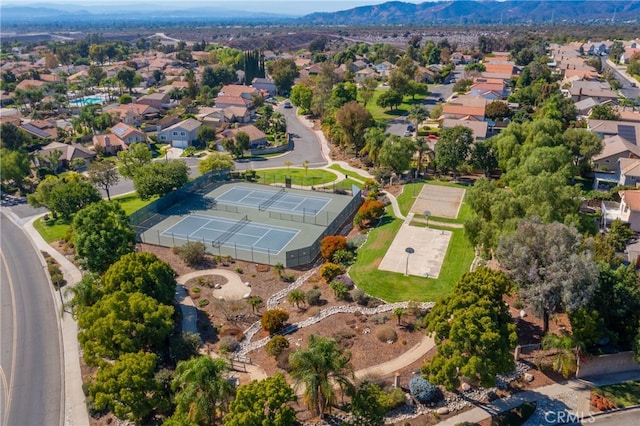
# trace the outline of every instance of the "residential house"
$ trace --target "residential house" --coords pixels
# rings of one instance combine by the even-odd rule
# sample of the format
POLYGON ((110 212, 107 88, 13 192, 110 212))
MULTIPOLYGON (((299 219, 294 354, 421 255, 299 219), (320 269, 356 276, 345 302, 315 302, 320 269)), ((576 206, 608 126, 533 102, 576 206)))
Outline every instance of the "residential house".
POLYGON ((640 48, 634 47, 627 47, 621 55, 619 61, 620 64, 628 64, 633 56, 636 55, 640 55, 640 48))
POLYGON ((158 133, 158 141, 166 143, 171 143, 172 146, 178 148, 185 148, 193 143, 197 141, 197 133, 201 123, 197 120, 192 118, 188 118, 163 130, 158 133))
POLYGON ((159 110, 146 104, 131 103, 133 104, 118 104, 113 106, 105 107, 104 111, 114 116, 115 119, 129 125, 138 126, 144 122, 151 120, 158 117, 159 110))
POLYGON ((459 97, 443 105, 442 118, 447 119, 447 118, 460 120, 461 119, 469 120, 484 121, 486 105, 488 101, 482 97, 466 96, 459 96, 459 97))
POLYGON ((88 162, 94 158, 95 158, 96 154, 77 144, 67 144, 59 142, 52 142, 37 151, 40 155, 45 156, 56 150, 60 152, 59 160, 60 164, 63 168, 68 168, 72 161, 79 158, 88 162))
POLYGON ((253 125, 249 124, 244 126, 226 129, 216 136, 219 141, 223 139, 233 139, 238 132, 244 132, 249 136, 251 149, 263 148, 269 144, 266 138, 266 134, 253 125))
POLYGON ((619 179, 618 184, 621 186, 636 186, 640 181, 640 159, 634 158, 619 158, 619 179))
POLYGON ((273 80, 266 78, 259 78, 257 77, 252 80, 252 86, 259 90, 268 92, 272 96, 276 95, 277 88, 275 83, 273 80))
POLYGON ((450 59, 453 64, 458 65, 466 63, 464 55, 460 52, 456 52, 458 51, 452 53, 450 59))
POLYGON ((149 106, 158 110, 164 109, 168 109, 176 105, 176 102, 172 103, 168 95, 164 93, 154 93, 152 94, 144 95, 136 100, 135 103, 149 106))
POLYGON ((49 140, 54 140, 58 138, 57 124, 55 120, 51 119, 49 120, 33 120, 22 123, 19 127, 31 136, 38 139, 49 140))
POLYGON ((591 97, 587 97, 578 102, 575 102, 575 107, 579 115, 584 116, 588 116, 594 106, 601 104, 591 97))
POLYGON ((369 67, 369 63, 363 60, 357 60, 352 62, 353 71, 356 72, 360 70, 362 70, 369 67))
POLYGON ((253 99, 247 99, 243 97, 239 96, 228 96, 219 94, 215 99, 215 106, 222 109, 225 109, 229 107, 240 107, 248 109, 254 109, 254 104, 253 99))
POLYGON ((109 134, 95 135, 93 138, 93 142, 96 147, 101 147, 107 154, 114 154, 119 151, 128 150, 129 145, 133 143, 140 142, 146 143, 146 135, 140 130, 127 124, 121 122, 113 126, 109 134))
POLYGON ((587 122, 587 128, 593 132, 604 138, 610 136, 619 135, 623 137, 633 144, 640 145, 640 122, 606 120, 588 119, 587 122))
POLYGON ((391 63, 387 61, 385 61, 380 63, 373 66, 373 67, 376 71, 381 77, 388 77, 391 71, 395 66, 391 63))
POLYGON ((249 123, 251 120, 251 112, 248 108, 239 106, 230 106, 223 109, 224 121, 230 123, 235 123, 233 122, 242 123, 249 123))
POLYGON ((371 68, 365 68, 355 72, 355 81, 356 83, 360 83, 365 80, 365 79, 370 77, 373 78, 377 78, 378 74, 375 69, 371 68))
POLYGON ((612 202, 610 201, 602 203, 602 213, 605 226, 618 219, 625 223, 628 223, 631 229, 635 232, 640 232, 640 190, 627 190, 623 191, 618 191, 621 199, 620 203, 612 202))
POLYGON ((222 125, 225 121, 225 114, 223 109, 216 107, 200 107, 198 112, 195 117, 204 124, 202 125, 207 125, 211 127, 218 127, 222 125))
POLYGON ((474 141, 481 141, 486 139, 488 131, 489 123, 485 121, 469 120, 443 119, 442 128, 453 128, 457 126, 461 126, 466 127, 472 130, 473 134, 474 141))
POLYGON ((45 85, 46 87, 47 82, 39 80, 27 79, 25 79, 16 85, 16 90, 24 90, 22 91, 31 90, 44 89, 45 85))
POLYGON ((608 88, 606 84, 598 81, 574 81, 568 91, 569 95, 575 103, 586 97, 593 97, 597 102, 602 103, 606 101, 610 101, 617 102, 618 98, 618 94, 609 88, 608 88))
POLYGON ((603 150, 592 158, 594 166, 597 170, 612 171, 616 169, 621 158, 640 158, 640 147, 627 139, 619 135, 610 136, 603 139, 603 150))
POLYGON ((488 79, 477 78, 474 84, 470 86, 470 90, 469 94, 473 96, 480 96, 486 99, 505 99, 510 94, 503 80, 495 79, 488 80, 488 79))

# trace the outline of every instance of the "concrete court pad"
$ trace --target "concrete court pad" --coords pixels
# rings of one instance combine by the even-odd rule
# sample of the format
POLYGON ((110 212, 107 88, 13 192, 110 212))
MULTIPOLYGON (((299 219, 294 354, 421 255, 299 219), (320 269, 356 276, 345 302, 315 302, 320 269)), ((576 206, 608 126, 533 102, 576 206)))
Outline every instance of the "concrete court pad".
POLYGON ((378 269, 405 274, 406 270, 409 275, 438 278, 452 233, 448 231, 437 230, 424 227, 418 227, 402 224, 391 245, 387 251, 378 269), (414 253, 409 255, 405 251, 407 247, 414 248, 414 253))
POLYGON ((442 217, 456 219, 463 199, 465 194, 465 189, 438 185, 425 184, 420 193, 415 200, 411 212, 422 215, 425 211, 429 211, 432 216, 442 217))

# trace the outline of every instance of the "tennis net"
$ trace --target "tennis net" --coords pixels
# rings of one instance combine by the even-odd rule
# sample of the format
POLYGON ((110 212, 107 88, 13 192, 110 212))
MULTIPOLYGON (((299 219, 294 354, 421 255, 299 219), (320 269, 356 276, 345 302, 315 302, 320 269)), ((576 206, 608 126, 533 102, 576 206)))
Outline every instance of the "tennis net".
POLYGON ((263 211, 273 204, 280 198, 284 195, 285 191, 285 187, 282 187, 279 191, 274 194, 271 198, 266 201, 262 203, 258 206, 259 211, 263 211))
POLYGON ((250 222, 247 215, 246 215, 241 219, 214 241, 212 243, 213 248, 218 248, 220 247, 235 234, 241 230, 244 226, 250 222))

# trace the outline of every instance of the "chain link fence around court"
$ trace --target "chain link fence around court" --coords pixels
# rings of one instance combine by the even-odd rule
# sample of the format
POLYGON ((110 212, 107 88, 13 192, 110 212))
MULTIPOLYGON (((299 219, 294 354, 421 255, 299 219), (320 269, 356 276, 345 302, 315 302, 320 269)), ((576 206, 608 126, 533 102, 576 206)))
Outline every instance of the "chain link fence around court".
MULTIPOLYGON (((361 191, 355 184, 352 188, 352 199, 344 209, 333 218, 325 230, 316 240, 312 245, 307 247, 289 251, 286 252, 286 260, 283 264, 287 267, 293 267, 311 263, 320 252, 320 245, 323 238, 330 235, 334 235, 346 221, 349 218, 357 211, 362 202, 361 191)), ((326 217, 328 221, 329 216, 326 217)))
POLYGON ((180 246, 187 242, 203 242, 210 253, 258 263, 269 264, 281 263, 288 267, 293 267, 311 263, 319 254, 321 241, 324 237, 335 234, 349 217, 354 214, 362 203, 361 191, 357 186, 352 186, 352 198, 342 212, 316 212, 310 209, 308 216, 305 210, 302 215, 273 211, 269 211, 269 218, 327 227, 311 246, 283 252, 269 249, 265 251, 248 246, 216 244, 203 238, 173 233, 164 233, 159 230, 151 230, 152 227, 177 214, 188 214, 195 210, 222 210, 233 213, 240 213, 237 206, 220 203, 204 196, 219 186, 231 180, 231 173, 226 170, 208 173, 195 179, 179 189, 170 193, 135 212, 129 218, 129 222, 136 231, 138 242, 170 247, 180 246), (189 198, 189 203, 181 203, 177 211, 175 206, 189 198), (165 213, 171 208, 171 214, 165 213))
MULTIPOLYGON (((232 180, 230 170, 218 170, 204 174, 189 182, 177 190, 173 191, 133 213, 129 217, 129 224, 136 229, 138 236, 144 231, 166 219, 167 215, 161 214, 166 210, 188 197, 200 198, 200 204, 208 209, 217 209, 218 207, 214 200, 206 199, 205 195, 226 181, 232 180)), ((229 208, 233 206, 221 206, 219 208, 229 208)))

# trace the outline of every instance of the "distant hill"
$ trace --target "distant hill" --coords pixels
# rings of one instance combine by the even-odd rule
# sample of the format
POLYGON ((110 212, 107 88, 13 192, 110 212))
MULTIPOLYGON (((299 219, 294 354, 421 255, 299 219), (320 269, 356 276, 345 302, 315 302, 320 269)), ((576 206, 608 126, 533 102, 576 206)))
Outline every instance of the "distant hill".
POLYGON ((526 1, 458 0, 454 1, 428 2, 418 4, 393 1, 377 5, 358 7, 344 11, 310 14, 298 19, 298 23, 316 25, 382 25, 419 24, 425 25, 438 24, 498 24, 533 23, 612 22, 640 22, 640 1, 594 1, 584 0, 552 1, 536 0, 526 1))

